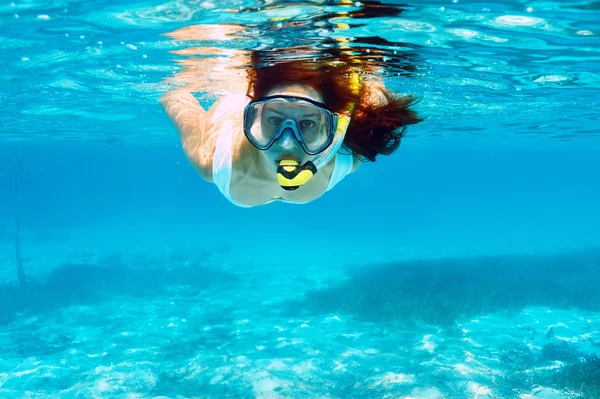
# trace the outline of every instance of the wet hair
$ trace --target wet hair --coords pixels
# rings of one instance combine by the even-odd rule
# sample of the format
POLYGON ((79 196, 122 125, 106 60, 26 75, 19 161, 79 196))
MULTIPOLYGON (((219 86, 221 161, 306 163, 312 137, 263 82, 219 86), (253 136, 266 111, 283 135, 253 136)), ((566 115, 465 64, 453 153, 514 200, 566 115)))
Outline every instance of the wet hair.
POLYGON ((322 93, 324 102, 336 113, 345 112, 354 103, 351 121, 344 139, 344 146, 362 161, 375 161, 378 155, 391 155, 399 146, 408 126, 423 121, 411 107, 418 101, 413 95, 398 95, 380 85, 369 87, 369 71, 351 59, 336 58, 337 61, 313 59, 298 59, 273 62, 265 62, 265 57, 253 52, 251 58, 253 67, 248 68, 248 97, 255 99, 265 96, 273 87, 283 84, 295 84, 300 83, 310 85, 322 93), (356 91, 352 84, 352 75, 356 71, 362 76, 361 87, 356 91))

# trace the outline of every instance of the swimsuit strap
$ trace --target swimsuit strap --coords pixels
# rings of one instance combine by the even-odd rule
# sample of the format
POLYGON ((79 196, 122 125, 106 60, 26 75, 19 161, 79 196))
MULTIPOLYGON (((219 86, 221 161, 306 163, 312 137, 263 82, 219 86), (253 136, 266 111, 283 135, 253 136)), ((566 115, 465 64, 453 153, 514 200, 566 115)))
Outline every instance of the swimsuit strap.
POLYGON ((222 124, 219 130, 216 143, 215 150, 213 157, 212 172, 213 181, 218 188, 222 195, 235 205, 246 208, 251 207, 234 201, 230 195, 230 186, 232 174, 232 154, 233 132, 233 120, 225 120, 222 124))
POLYGON ((326 191, 330 190, 338 183, 346 177, 352 171, 354 164, 354 158, 352 152, 346 153, 342 153, 338 151, 335 156, 334 167, 326 191))

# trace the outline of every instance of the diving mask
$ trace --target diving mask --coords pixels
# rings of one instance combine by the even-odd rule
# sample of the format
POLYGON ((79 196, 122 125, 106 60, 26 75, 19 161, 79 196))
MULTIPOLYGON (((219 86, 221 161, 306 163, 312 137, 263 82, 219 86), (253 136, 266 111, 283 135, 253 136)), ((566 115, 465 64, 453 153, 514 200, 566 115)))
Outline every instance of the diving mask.
POLYGON ((330 146, 333 141, 337 124, 337 115, 330 110, 328 106, 308 98, 292 96, 277 95, 262 98, 249 103, 244 110, 244 131, 246 136, 255 147, 261 150, 268 150, 288 129, 300 144, 305 152, 310 155, 318 154, 330 146))

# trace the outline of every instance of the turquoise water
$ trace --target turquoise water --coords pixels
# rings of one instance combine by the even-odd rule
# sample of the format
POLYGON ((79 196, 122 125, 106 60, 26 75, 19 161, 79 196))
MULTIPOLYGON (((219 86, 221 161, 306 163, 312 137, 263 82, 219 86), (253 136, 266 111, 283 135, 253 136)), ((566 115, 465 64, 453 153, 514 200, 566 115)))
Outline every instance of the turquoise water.
POLYGON ((33 1, 0 3, 0 283, 0 398, 448 398, 598 398, 600 394, 600 183, 600 90, 600 5, 591 1, 420 2, 414 4, 328 1, 194 2, 33 1), (379 65, 388 88, 421 98, 416 110, 427 120, 410 128, 397 153, 364 165, 316 202, 301 206, 277 203, 250 209, 237 208, 225 200, 214 186, 202 181, 185 159, 175 130, 157 102, 162 94, 176 85, 172 78, 186 60, 208 69, 198 98, 207 107, 234 85, 234 77, 228 69, 244 51, 308 46, 316 51, 341 42, 361 60, 379 65), (20 255, 30 282, 18 285, 15 210, 19 215, 20 255), (196 25, 190 37, 174 37, 173 32, 196 25))

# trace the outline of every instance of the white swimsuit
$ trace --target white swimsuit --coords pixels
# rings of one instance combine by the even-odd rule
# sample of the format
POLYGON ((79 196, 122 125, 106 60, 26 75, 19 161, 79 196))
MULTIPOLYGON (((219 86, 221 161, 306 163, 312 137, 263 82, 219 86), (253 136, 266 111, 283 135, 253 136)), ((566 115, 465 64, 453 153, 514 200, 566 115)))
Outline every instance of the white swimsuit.
MULTIPOLYGON (((233 121, 227 120, 222 125, 218 134, 215 151, 213 159, 212 172, 213 181, 223 195, 232 203, 241 207, 252 207, 247 205, 241 204, 233 200, 230 195, 230 185, 232 173, 232 154, 233 132, 233 121)), ((347 175, 352 171, 354 160, 353 154, 349 153, 345 154, 338 152, 335 156, 334 167, 326 191, 330 190, 347 175)), ((231 109, 232 102, 241 101, 247 101, 244 99, 237 98, 223 102, 216 111, 213 117, 214 121, 228 113, 221 110, 225 104, 231 109)), ((307 202, 291 202, 289 203, 302 204, 307 202)), ((280 201, 289 202, 282 199, 280 201)))

